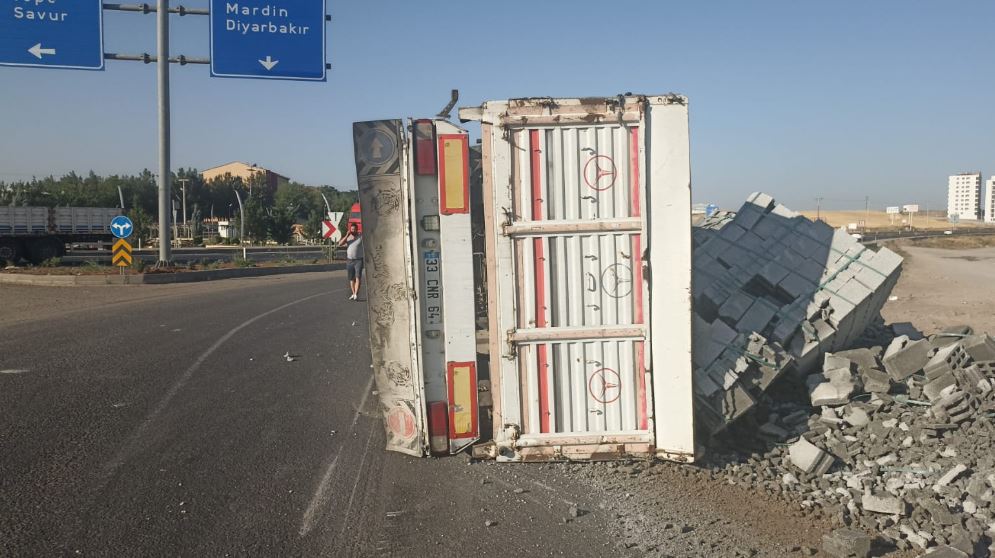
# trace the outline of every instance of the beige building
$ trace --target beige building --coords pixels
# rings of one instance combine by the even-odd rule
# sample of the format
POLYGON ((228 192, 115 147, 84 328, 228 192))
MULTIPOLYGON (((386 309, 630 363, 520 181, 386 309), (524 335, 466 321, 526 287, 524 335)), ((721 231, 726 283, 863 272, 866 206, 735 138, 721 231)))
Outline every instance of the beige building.
POLYGON ((265 183, 271 188, 275 190, 278 186, 288 184, 290 179, 273 171, 258 166, 235 161, 215 167, 207 169, 201 172, 202 179, 206 182, 229 175, 247 182, 253 177, 262 174, 265 178, 265 183))

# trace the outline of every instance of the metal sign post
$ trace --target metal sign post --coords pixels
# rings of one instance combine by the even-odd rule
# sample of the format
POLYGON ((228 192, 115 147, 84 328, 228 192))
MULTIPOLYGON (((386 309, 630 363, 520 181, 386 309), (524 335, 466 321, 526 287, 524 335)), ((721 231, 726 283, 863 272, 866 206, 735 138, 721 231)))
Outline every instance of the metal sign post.
POLYGON ((157 78, 159 153, 159 257, 156 267, 168 266, 171 259, 171 239, 169 233, 169 209, 171 196, 170 135, 169 59, 169 0, 158 0, 157 9, 157 78))

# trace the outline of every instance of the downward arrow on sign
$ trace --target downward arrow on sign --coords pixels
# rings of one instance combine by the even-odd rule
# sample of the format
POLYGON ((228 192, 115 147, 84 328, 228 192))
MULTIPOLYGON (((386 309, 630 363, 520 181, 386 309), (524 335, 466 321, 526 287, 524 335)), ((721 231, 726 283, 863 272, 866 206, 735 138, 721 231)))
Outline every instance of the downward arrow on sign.
POLYGON ((258 60, 261 65, 268 71, 275 67, 279 62, 279 60, 273 60, 269 54, 264 60, 258 60))

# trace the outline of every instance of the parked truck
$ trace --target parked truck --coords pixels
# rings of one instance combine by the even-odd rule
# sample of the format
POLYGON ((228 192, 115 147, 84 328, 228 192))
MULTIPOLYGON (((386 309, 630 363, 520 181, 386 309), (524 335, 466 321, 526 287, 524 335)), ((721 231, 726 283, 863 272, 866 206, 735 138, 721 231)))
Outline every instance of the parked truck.
POLYGON ((118 208, 63 207, 45 207, 0 206, 0 265, 4 262, 15 264, 23 258, 37 265, 47 260, 64 256, 67 244, 110 241, 113 237, 110 227, 111 221, 123 211, 118 208))
POLYGON ((458 111, 462 122, 480 121, 480 172, 474 172, 468 131, 442 118, 360 122, 353 125, 359 193, 363 216, 373 370, 383 410, 388 449, 419 456, 456 453, 475 443, 475 453, 507 461, 620 458, 647 455, 691 462, 695 456, 692 396, 690 176, 687 99, 678 95, 626 95, 616 97, 560 99, 536 98, 493 101, 458 111), (487 315, 475 315, 473 301, 483 291, 487 315))

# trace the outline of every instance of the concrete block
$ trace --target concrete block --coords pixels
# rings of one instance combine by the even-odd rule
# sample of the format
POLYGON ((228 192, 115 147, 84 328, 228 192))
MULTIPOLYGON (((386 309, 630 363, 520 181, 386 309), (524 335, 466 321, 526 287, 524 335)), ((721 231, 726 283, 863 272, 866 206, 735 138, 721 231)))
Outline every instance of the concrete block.
POLYGON ((752 192, 747 198, 747 203, 754 205, 760 210, 764 212, 773 209, 775 205, 775 201, 773 197, 763 192, 752 192))
POLYGON ((700 367, 706 367, 716 360, 726 348, 736 337, 738 333, 720 320, 716 320, 710 324, 696 317, 693 330, 695 334, 693 356, 694 363, 700 367))
POLYGON ((791 272, 785 266, 773 261, 764 265, 759 271, 758 276, 771 288, 775 287, 791 272))
POLYGON ((931 409, 934 415, 937 419, 947 421, 951 423, 958 424, 970 419, 975 414, 976 409, 973 403, 973 398, 966 392, 962 391, 958 391, 954 388, 950 387, 941 392, 941 397, 933 405, 931 409))
POLYGON ((741 208, 734 219, 732 223, 738 225, 746 229, 750 229, 762 218, 767 208, 765 207, 761 209, 750 202, 746 202, 741 208))
POLYGON ((718 310, 718 316, 727 323, 736 324, 751 306, 755 303, 756 299, 743 291, 737 291, 720 306, 718 310))
POLYGON ((808 280, 795 273, 789 273, 776 285, 793 299, 798 299, 804 297, 809 297, 818 290, 818 286, 817 282, 808 280))
POLYGON ((960 345, 963 350, 970 356, 973 361, 991 361, 995 360, 995 339, 986 334, 984 335, 968 337, 963 340, 960 345))
POLYGON ((868 369, 879 368, 879 363, 878 358, 880 350, 876 351, 869 348, 860 348, 835 352, 837 356, 845 358, 857 365, 858 369, 868 369))
POLYGON ((852 426, 860 428, 867 426, 870 421, 870 417, 866 410, 859 407, 852 408, 844 415, 843 420, 852 426))
POLYGON ((803 437, 789 446, 789 458, 793 465, 794 465, 804 472, 821 476, 827 472, 834 462, 834 457, 813 444, 803 437))
POLYGON ((736 325, 736 329, 741 332, 756 332, 763 333, 777 312, 778 308, 772 303, 762 298, 757 298, 736 325))
POLYGON ((721 238, 731 243, 736 243, 747 231, 747 230, 734 221, 734 222, 728 224, 720 229, 718 235, 721 238))
POLYGON ((778 222, 779 220, 775 218, 771 218, 769 214, 764 214, 754 225, 751 229, 752 233, 767 241, 769 239, 773 240, 781 237, 780 236, 779 231, 783 228, 783 224, 778 222))
POLYGON ((866 533, 852 529, 846 528, 839 529, 828 535, 823 535, 823 549, 826 554, 835 558, 868 558, 871 554, 872 538, 866 533))
POLYGON ((927 362, 930 348, 929 342, 925 340, 911 341, 905 336, 895 338, 886 350, 882 359, 885 369, 894 380, 903 381, 910 376, 920 371, 927 362))
POLYGON ((810 392, 811 404, 814 406, 837 406, 844 405, 849 402, 855 390, 854 383, 841 383, 823 382, 816 385, 810 392))
POLYGON ((863 495, 861 503, 864 510, 876 513, 904 516, 908 514, 908 504, 900 498, 888 495, 877 495, 868 493, 863 495))
POLYGON ((923 388, 923 393, 931 402, 940 399, 942 391, 949 387, 958 385, 956 379, 952 372, 948 372, 928 382, 923 388))
POLYGON ((887 373, 873 368, 860 368, 860 374, 863 381, 864 388, 867 392, 874 393, 888 393, 891 389, 891 378, 887 373))
POLYGON ((945 374, 964 367, 970 364, 971 358, 958 342, 944 347, 938 350, 934 356, 927 361, 923 368, 927 378, 931 380, 945 374))
POLYGON ((785 206, 781 204, 777 204, 771 209, 770 214, 787 220, 792 220, 800 217, 800 214, 796 213, 785 206))
POLYGON ((939 480, 933 485, 933 489, 935 492, 939 492, 958 478, 969 469, 964 463, 958 463, 941 476, 939 480))
POLYGON ((874 269, 862 265, 858 262, 855 266, 857 270, 853 278, 864 286, 873 291, 881 288, 887 280, 888 276, 874 269))

